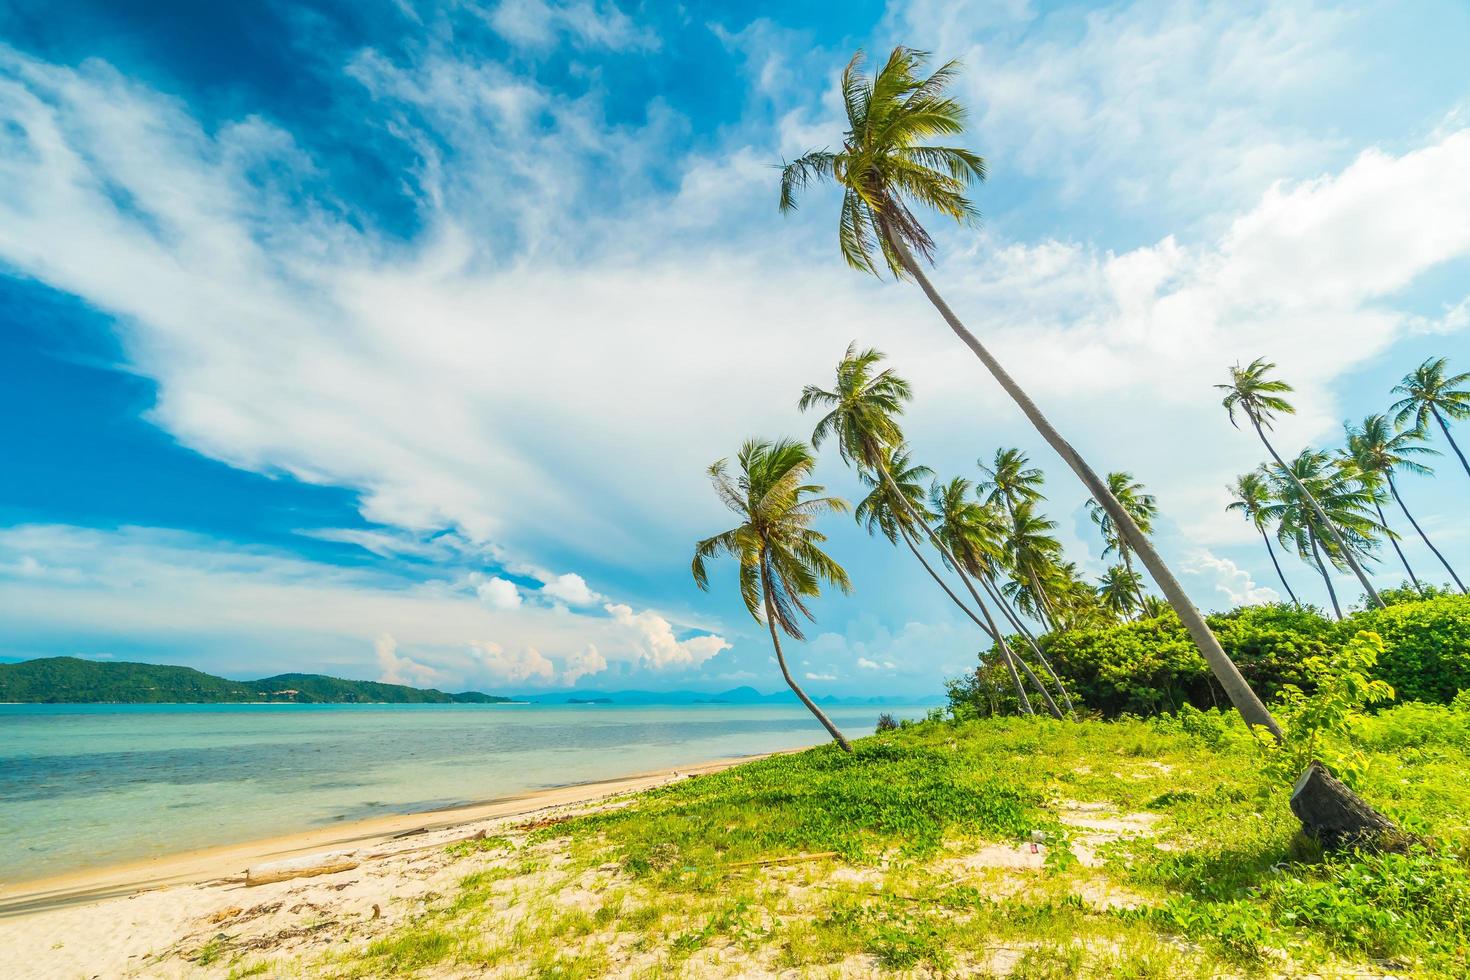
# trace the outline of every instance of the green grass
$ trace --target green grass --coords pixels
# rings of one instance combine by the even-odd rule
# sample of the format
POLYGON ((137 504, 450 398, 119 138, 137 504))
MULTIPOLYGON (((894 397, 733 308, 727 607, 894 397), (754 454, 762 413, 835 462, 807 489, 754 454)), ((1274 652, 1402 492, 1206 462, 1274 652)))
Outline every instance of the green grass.
POLYGON ((1261 775, 1258 751, 1229 715, 1074 723, 1037 719, 931 722, 860 741, 851 757, 831 747, 756 762, 640 795, 630 805, 455 849, 467 869, 458 889, 407 925, 309 966, 311 976, 382 976, 445 968, 545 977, 596 976, 613 969, 648 976, 835 971, 1066 977, 1164 977, 1379 970, 1403 976, 1463 976, 1470 972, 1470 786, 1470 714, 1448 708, 1406 705, 1358 721, 1352 738, 1369 762, 1359 792, 1428 842, 1406 855, 1324 854, 1300 836, 1283 787, 1261 775), (1118 815, 1155 814, 1152 833, 1095 847, 1102 864, 1089 867, 1061 849, 1068 839, 1086 842, 1091 831, 1065 822, 1081 803, 1118 815), (985 845, 1005 844, 1022 854, 1038 829, 1049 843, 1046 865, 1033 869, 966 866, 964 860, 985 845), (751 864, 825 852, 837 856, 806 862, 751 864))

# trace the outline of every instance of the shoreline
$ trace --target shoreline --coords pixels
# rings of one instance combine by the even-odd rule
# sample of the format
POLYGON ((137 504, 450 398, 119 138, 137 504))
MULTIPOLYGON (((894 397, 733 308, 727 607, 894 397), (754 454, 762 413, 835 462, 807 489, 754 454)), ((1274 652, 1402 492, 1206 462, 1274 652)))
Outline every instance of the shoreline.
POLYGON ((409 851, 425 836, 480 823, 522 817, 552 809, 588 805, 783 753, 773 752, 714 759, 702 763, 634 773, 616 777, 549 788, 437 810, 384 815, 321 828, 106 865, 22 881, 0 882, 0 922, 152 892, 197 885, 243 885, 248 866, 302 856, 311 852, 384 848, 402 842, 398 849, 364 856, 367 861, 409 851))

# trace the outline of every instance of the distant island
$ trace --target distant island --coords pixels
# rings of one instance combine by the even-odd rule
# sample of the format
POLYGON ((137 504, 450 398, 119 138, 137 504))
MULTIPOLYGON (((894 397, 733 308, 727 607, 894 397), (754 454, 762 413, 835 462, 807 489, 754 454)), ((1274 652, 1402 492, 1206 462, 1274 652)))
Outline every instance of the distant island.
POLYGON ((514 699, 474 691, 453 693, 378 682, 351 680, 316 674, 289 673, 248 681, 229 680, 186 667, 124 662, 101 662, 69 657, 53 657, 0 665, 0 702, 23 703, 507 703, 514 699))

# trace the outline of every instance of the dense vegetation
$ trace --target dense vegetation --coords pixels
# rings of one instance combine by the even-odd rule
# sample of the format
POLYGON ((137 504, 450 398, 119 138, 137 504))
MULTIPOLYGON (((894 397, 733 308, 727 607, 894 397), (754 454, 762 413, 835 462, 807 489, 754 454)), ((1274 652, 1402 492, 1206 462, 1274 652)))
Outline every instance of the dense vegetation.
MULTIPOLYGON (((1274 700, 1286 685, 1312 687, 1303 665, 1307 658, 1331 655, 1361 630, 1374 631, 1385 643, 1375 674, 1395 688, 1400 699, 1448 704, 1460 690, 1470 689, 1470 597, 1445 595, 1428 600, 1396 601, 1384 608, 1353 613, 1339 623, 1312 609, 1281 604, 1247 607, 1209 618, 1210 626, 1254 688, 1274 700)), ((1159 616, 1047 634, 1039 638, 1041 646, 1080 705, 1110 717, 1126 713, 1146 715, 1190 705, 1199 708, 1229 705, 1179 620, 1167 611, 1159 616)), ((949 682, 951 706, 962 713, 988 714, 1015 709, 1015 697, 992 655, 978 672, 949 682)), ((1408 598, 1402 589, 1383 593, 1390 601, 1408 598)))
POLYGON ((262 702, 332 703, 499 703, 510 699, 474 692, 450 694, 436 690, 310 674, 285 674, 253 681, 232 681, 184 667, 125 662, 100 662, 68 657, 53 657, 0 665, 0 702, 43 703, 221 703, 262 702))
POLYGON ((235 975, 355 977, 488 974, 521 976, 835 974, 1179 977, 1285 975, 1461 977, 1470 969, 1470 789, 1460 777, 1470 763, 1470 700, 1449 706, 1406 704, 1350 720, 1323 752, 1360 755, 1359 785, 1366 796, 1422 839, 1405 853, 1323 852, 1300 834, 1283 785, 1233 712, 1185 710, 1156 718, 1074 722, 1031 717, 928 721, 857 741, 850 755, 833 745, 745 765, 634 797, 626 805, 561 822, 539 821, 449 849, 461 881, 393 927, 356 926, 336 950, 305 961, 270 960, 246 946, 233 953, 235 975))

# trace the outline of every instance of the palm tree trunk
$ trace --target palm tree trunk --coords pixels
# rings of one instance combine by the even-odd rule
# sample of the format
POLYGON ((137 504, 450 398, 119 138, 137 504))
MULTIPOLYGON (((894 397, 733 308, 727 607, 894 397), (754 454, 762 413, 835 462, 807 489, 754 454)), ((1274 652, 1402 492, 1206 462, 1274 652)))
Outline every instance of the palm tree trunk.
POLYGON ((1432 408, 1431 410, 1443 433, 1451 446, 1454 450, 1467 474, 1470 475, 1470 464, 1454 440, 1445 421, 1437 409, 1432 408))
POLYGON ((1138 600, 1140 616, 1146 607, 1142 585, 1140 579, 1133 579, 1134 574, 1131 563, 1130 552, 1126 545, 1120 541, 1119 548, 1125 567, 1135 585, 1135 594, 1138 600))
POLYGON ((797 683, 790 673, 779 639, 775 616, 770 595, 770 585, 769 576, 763 557, 761 567, 761 575, 763 596, 768 626, 780 669, 787 684, 805 706, 817 719, 845 752, 853 753, 852 747, 842 733, 821 709, 807 695, 797 683))
POLYGON ((1026 693, 1009 648, 998 643, 996 636, 954 592, 925 558, 911 537, 907 526, 901 523, 898 528, 910 550, 932 578, 949 597, 1001 650, 1003 660, 1014 684, 1023 714, 1034 715, 1034 710, 1026 693))
POLYGON ((1291 599, 1293 605, 1301 605, 1285 578, 1283 571, 1275 555, 1268 536, 1263 528, 1259 528, 1271 559, 1280 580, 1291 599))
POLYGON ((1422 585, 1417 578, 1406 558, 1398 542, 1397 537, 1392 530, 1388 528, 1385 515, 1380 504, 1375 500, 1375 508, 1380 519, 1380 524, 1383 528, 1416 590, 1423 597, 1425 593, 1422 585))
POLYGON ((1102 504, 1191 634, 1202 655, 1248 726, 1266 728, 1278 741, 1283 737, 1279 726, 1220 645, 1199 610, 1195 607, 1165 562, 1100 477, 1050 423, 1025 391, 1021 388, 981 342, 961 322, 936 291, 902 240, 885 227, 884 236, 900 257, 900 261, 959 339, 967 345, 1050 445, 1079 477, 1087 491, 1102 504))
POLYGON ((1027 571, 1036 605, 1039 619, 1049 632, 1055 632, 1057 628, 1055 617, 1034 568, 1028 566, 1027 571))
POLYGON ((1307 529, 1312 548, 1312 552, 1329 594, 1337 618, 1340 622, 1344 617, 1328 572, 1321 555, 1315 533, 1309 524, 1307 529))
POLYGON ((1264 430, 1253 412, 1247 406, 1246 413, 1259 437, 1280 469, 1291 481, 1306 501, 1327 532, 1374 605, 1381 609, 1386 606, 1334 524, 1328 517, 1309 490, 1285 463, 1264 434, 1264 430))
POLYGON ((1466 588, 1452 567, 1430 540, 1409 511, 1400 496, 1390 472, 1387 476, 1388 485, 1394 498, 1409 521, 1426 545, 1446 569, 1462 593, 1466 594, 1466 588))
POLYGON ((1063 700, 1068 715, 1075 714, 1075 708, 1065 685, 1040 647, 1036 639, 1015 610, 1010 605, 992 579, 987 575, 980 578, 982 586, 1010 623, 1023 637, 1052 680, 1063 700))

